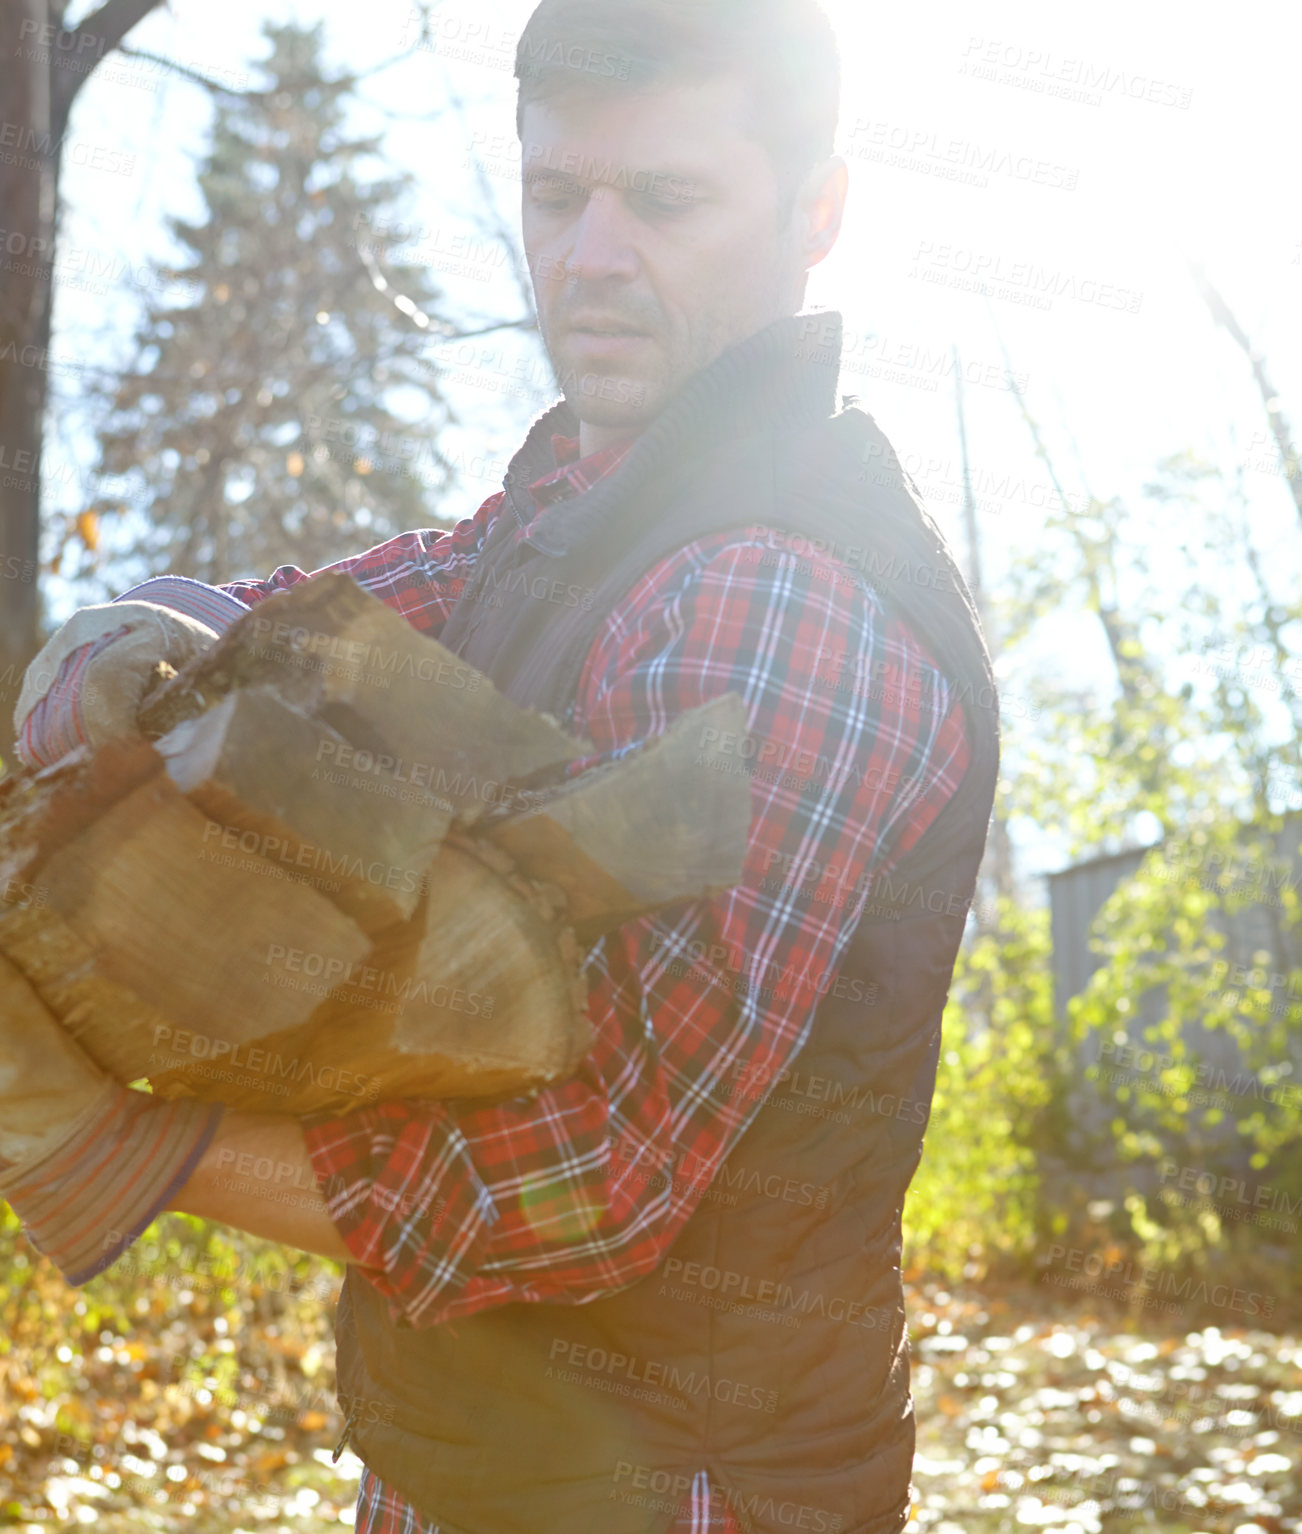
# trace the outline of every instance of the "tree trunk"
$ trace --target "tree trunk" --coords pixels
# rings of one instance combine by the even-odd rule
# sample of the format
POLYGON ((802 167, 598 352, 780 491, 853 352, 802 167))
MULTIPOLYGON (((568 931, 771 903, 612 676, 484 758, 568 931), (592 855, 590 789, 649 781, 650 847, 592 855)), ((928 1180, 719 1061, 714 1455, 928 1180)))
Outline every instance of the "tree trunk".
POLYGON ((38 581, 41 516, 40 479, 58 217, 58 179, 62 145, 76 93, 98 63, 160 0, 109 0, 71 31, 63 27, 66 0, 5 0, 0 16, 0 96, 6 140, 0 158, 0 209, 3 213, 0 277, 0 763, 12 764, 12 716, 25 670, 41 643, 41 606, 38 581))
POLYGON ((0 592, 0 759, 12 761, 12 716, 26 667, 39 646, 39 597, 40 463, 50 327, 58 159, 54 149, 50 70, 38 42, 50 19, 48 0, 16 0, 7 10, 0 45, 0 93, 5 103, 4 115, 17 138, 11 152, 0 156, 0 206, 4 211, 4 256, 0 295, 0 592))

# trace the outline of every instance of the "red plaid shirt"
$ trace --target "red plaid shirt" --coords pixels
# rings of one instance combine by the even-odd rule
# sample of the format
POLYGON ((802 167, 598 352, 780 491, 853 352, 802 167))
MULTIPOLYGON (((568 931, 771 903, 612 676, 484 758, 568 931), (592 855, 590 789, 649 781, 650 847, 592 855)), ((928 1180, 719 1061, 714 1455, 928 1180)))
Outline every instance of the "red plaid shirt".
MULTIPOLYGON (((431 1101, 386 1101, 346 1115, 306 1118, 307 1143, 334 1221, 365 1276, 386 1298, 394 1320, 429 1327, 510 1302, 575 1304, 624 1287, 656 1268, 777 1078, 806 1041, 816 1003, 832 982, 874 879, 897 864, 956 789, 970 753, 960 705, 916 639, 846 567, 757 527, 704 536, 657 565, 608 619, 588 657, 570 724, 610 754, 663 731, 678 714, 733 689, 747 702, 749 735, 775 746, 752 776, 752 827, 743 881, 722 895, 631 922, 596 944, 585 962, 595 1046, 575 1077, 532 1098, 470 1109, 431 1101)), ((437 638, 505 500, 499 492, 451 531, 412 531, 335 566, 437 638)), ((362 1481, 356 1527, 360 1534, 437 1534, 436 1527, 367 1470, 362 1481)), ((537 506, 592 485, 623 457, 619 447, 577 461, 578 441, 553 437, 558 469, 530 488, 537 506)), ((676 1528, 736 1534, 733 1516, 701 1473, 676 1528)), ((248 605, 307 577, 285 566, 266 581, 238 581, 220 588, 248 605)))

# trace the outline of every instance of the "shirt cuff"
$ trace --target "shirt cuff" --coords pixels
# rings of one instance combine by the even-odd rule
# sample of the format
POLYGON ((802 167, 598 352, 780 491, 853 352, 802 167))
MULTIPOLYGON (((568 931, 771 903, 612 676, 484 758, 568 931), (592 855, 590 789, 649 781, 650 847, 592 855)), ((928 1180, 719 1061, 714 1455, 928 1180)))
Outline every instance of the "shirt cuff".
POLYGON ((190 1176, 213 1138, 224 1114, 224 1104, 189 1098, 167 1100, 120 1086, 107 1100, 104 1108, 56 1153, 26 1173, 14 1167, 5 1173, 4 1195, 24 1223, 29 1241, 59 1267, 67 1282, 79 1287, 112 1265, 166 1207, 190 1176))
POLYGON ((49 688, 27 715, 18 734, 16 755, 29 767, 46 767, 88 743, 81 707, 81 695, 87 669, 97 655, 129 629, 125 622, 121 627, 78 647, 66 656, 49 688))
POLYGON ((151 602, 192 618, 221 633, 248 609, 247 605, 223 591, 193 579, 174 575, 166 575, 150 579, 113 599, 118 602, 131 601, 151 602))

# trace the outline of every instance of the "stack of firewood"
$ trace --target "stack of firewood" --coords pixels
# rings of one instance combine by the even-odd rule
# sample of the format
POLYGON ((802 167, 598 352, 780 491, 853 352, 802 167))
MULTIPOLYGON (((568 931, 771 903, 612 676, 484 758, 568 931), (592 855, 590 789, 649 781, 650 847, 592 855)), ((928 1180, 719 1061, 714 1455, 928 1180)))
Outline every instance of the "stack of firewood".
POLYGON ((344 576, 322 576, 261 602, 179 675, 165 667, 139 718, 142 734, 0 782, 0 947, 92 1057, 125 1083, 147 1079, 160 1094, 192 1093, 249 1109, 346 1111, 382 1097, 488 1097, 537 1089, 574 1071, 591 1045, 579 965, 601 934, 669 902, 724 890, 740 879, 750 815, 748 778, 718 747, 745 731, 745 706, 732 694, 680 718, 669 732, 613 764, 574 770, 593 749, 545 716, 514 706, 483 676, 344 576))

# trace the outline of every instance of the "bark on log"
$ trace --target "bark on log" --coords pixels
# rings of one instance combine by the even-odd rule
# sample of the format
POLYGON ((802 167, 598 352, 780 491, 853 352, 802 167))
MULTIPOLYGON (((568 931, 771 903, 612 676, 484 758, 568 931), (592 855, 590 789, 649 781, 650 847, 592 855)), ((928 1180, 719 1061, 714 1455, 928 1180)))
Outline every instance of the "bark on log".
POLYGON ((588 754, 591 744, 571 738, 546 716, 519 707, 500 695, 486 677, 435 641, 419 633, 394 610, 362 590, 350 577, 329 573, 266 599, 228 628, 216 645, 151 695, 140 714, 144 735, 155 739, 239 688, 261 685, 274 689, 286 703, 330 726, 360 751, 448 800, 465 823, 479 816, 491 803, 499 803, 508 783, 523 782, 588 754))
POLYGON ((346 1111, 382 1097, 494 1097, 536 1090, 573 1072, 591 1044, 581 958, 599 935, 659 905, 724 889, 739 880, 751 814, 742 700, 729 694, 682 718, 662 737, 608 765, 567 778, 567 767, 593 748, 503 697, 483 677, 343 576, 308 581, 259 605, 186 671, 166 681, 141 714, 156 743, 123 741, 0 785, 0 947, 98 1062, 125 1082, 147 1077, 162 1094, 193 1093, 253 1109, 346 1111))
POLYGON ((398 781, 390 771, 363 774, 355 788, 334 765, 349 748, 348 741, 327 726, 291 708, 270 688, 257 687, 231 694, 206 713, 182 723, 156 743, 172 780, 191 801, 230 832, 217 838, 217 845, 234 854, 278 862, 290 877, 299 878, 321 890, 371 934, 414 914, 426 874, 451 824, 451 809, 423 788, 398 781))
POLYGON ((0 948, 23 971, 95 1060, 127 1081, 149 1075, 161 1028, 171 1024, 204 1043, 205 1059, 219 1041, 246 1042, 304 1021, 314 1009, 315 1001, 280 985, 272 956, 280 949, 308 949, 354 964, 371 946, 363 931, 320 892, 287 881, 278 866, 260 858, 230 867, 211 833, 222 831, 183 796, 163 770, 162 758, 151 751, 153 773, 119 793, 148 763, 137 753, 122 754, 105 771, 100 754, 47 785, 33 781, 22 826, 34 833, 15 839, 4 864, 5 885, 30 892, 0 911, 0 948), (111 793, 112 801, 66 840, 58 835, 111 793))

